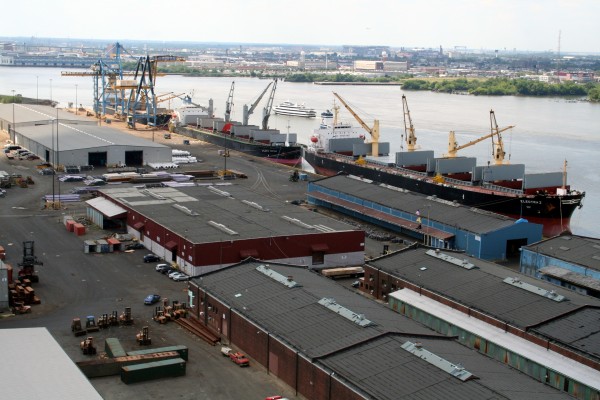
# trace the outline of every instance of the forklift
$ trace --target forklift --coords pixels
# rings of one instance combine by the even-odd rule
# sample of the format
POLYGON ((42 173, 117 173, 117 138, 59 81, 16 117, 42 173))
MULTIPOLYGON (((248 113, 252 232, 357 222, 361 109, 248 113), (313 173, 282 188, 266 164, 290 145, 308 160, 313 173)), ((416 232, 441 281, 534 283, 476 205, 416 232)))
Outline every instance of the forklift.
POLYGON ((34 241, 23 241, 23 260, 17 265, 22 268, 18 273, 18 277, 19 281, 23 282, 23 280, 28 279, 32 282, 36 283, 39 282, 39 278, 34 269, 36 265, 43 265, 43 262, 38 261, 37 257, 35 256, 34 249, 34 241))
POLYGON ((148 326, 144 326, 140 332, 136 335, 136 340, 139 345, 150 345, 151 343, 151 339, 149 336, 149 328, 148 326))

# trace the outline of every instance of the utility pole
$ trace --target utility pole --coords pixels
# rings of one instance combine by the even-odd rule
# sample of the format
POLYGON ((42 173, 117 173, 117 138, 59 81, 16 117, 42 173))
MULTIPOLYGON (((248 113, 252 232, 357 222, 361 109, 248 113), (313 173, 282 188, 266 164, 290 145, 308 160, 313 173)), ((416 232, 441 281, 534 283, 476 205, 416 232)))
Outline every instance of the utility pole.
POLYGON ((557 76, 559 84, 561 82, 560 77, 560 60, 561 54, 560 56, 561 44, 561 30, 559 30, 558 38, 557 57, 557 76))
POLYGON ((78 105, 77 100, 78 102, 77 95, 77 90, 78 86, 79 85, 75 84, 75 90, 76 88, 75 93, 76 91, 75 100, 75 115, 77 115, 78 109, 78 105))

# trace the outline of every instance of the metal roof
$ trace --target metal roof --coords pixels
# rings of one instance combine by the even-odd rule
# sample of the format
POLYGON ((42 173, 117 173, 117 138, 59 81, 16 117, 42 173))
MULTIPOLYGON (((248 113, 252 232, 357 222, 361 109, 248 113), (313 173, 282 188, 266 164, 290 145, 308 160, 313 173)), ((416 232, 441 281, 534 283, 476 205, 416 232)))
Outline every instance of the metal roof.
POLYGON ((244 186, 233 184, 220 185, 208 184, 190 187, 140 189, 132 187, 123 187, 112 189, 101 189, 102 193, 161 225, 195 243, 204 243, 219 242, 225 240, 259 238, 283 235, 299 235, 356 230, 354 227, 318 213, 308 211, 304 208, 279 201, 253 191, 244 186))
MULTIPOLYGON (((161 148, 168 147, 158 143, 124 133, 107 125, 98 126, 94 120, 58 109, 47 106, 36 105, 14 104, 15 131, 48 148, 58 147, 61 152, 80 149, 90 149, 109 146, 131 146, 161 148)), ((0 104, 0 119, 13 123, 13 104, 0 104)))
POLYGON ((600 239, 568 235, 561 235, 528 245, 523 247, 530 251, 535 252, 569 262, 575 264, 594 269, 600 272, 600 239))
POLYGON ((40 399, 57 400, 102 399, 85 376, 62 349, 46 328, 36 328, 12 329, 0 329, 0 352, 3 360, 0 364, 0 378, 2 398, 9 399, 40 399))
POLYGON ((513 225, 515 220, 502 215, 460 205, 433 197, 389 187, 375 182, 341 174, 335 176, 322 179, 312 182, 311 185, 319 186, 363 199, 380 205, 412 214, 419 210, 422 218, 438 222, 450 226, 457 226, 464 230, 481 234, 497 230, 513 225))
POLYGON ((87 204, 100 212, 104 215, 109 218, 113 218, 119 215, 124 214, 128 211, 105 198, 98 197, 93 199, 86 201, 86 205, 87 204))
POLYGON ((374 398, 383 399, 413 398, 418 399, 444 398, 449 399, 482 399, 503 397, 518 399, 567 399, 571 397, 530 378, 495 360, 488 358, 397 313, 392 310, 306 268, 281 264, 247 261, 206 275, 193 281, 215 297, 276 337, 290 344, 306 356, 330 369, 343 380, 352 383, 356 389, 374 398), (426 349, 455 364, 461 364, 480 379, 465 382, 400 348, 407 341, 421 341, 426 349), (318 303, 325 297, 334 299, 337 304, 368 319, 373 325, 363 327, 318 303), (258 270, 261 265, 298 284, 291 287, 258 270))
POLYGON ((390 274, 407 280, 413 283, 452 299, 462 304, 482 311, 499 319, 524 328, 573 310, 585 304, 600 304, 599 300, 586 296, 516 272, 510 269, 491 263, 448 250, 441 250, 442 253, 451 254, 464 259, 478 267, 470 271, 438 258, 427 255, 428 248, 417 248, 413 247, 369 261, 368 264, 376 268, 380 268, 390 274), (522 281, 566 297, 566 301, 558 302, 504 282, 506 277, 517 277, 522 281))

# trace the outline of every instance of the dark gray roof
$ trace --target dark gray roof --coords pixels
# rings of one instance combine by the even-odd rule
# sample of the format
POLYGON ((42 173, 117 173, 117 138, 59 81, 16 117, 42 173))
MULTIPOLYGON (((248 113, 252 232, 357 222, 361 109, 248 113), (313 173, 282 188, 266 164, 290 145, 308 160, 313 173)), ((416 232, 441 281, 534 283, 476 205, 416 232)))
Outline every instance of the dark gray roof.
POLYGON ((194 281, 221 300, 228 304, 271 332, 285 339, 309 357, 320 357, 376 337, 386 332, 400 332, 418 335, 430 335, 441 336, 418 323, 398 315, 393 311, 374 302, 305 268, 268 263, 269 267, 285 276, 290 276, 303 287, 289 288, 257 271, 256 267, 265 263, 251 262, 234 266, 218 272, 208 274, 194 281), (326 297, 334 299, 337 303, 375 323, 374 326, 362 327, 318 304, 319 300, 326 297))
MULTIPOLYGON (((553 319, 556 328, 552 330, 552 338, 556 341, 576 347, 584 353, 594 354, 598 349, 594 345, 589 351, 582 342, 572 340, 573 325, 561 320, 568 321, 568 315, 586 305, 600 307, 600 300, 521 274, 499 265, 467 256, 462 253, 442 250, 441 253, 465 260, 479 268, 469 270, 426 254, 429 249, 421 247, 412 247, 368 262, 369 265, 454 300, 459 303, 524 329, 540 324, 553 319), (566 297, 565 301, 557 302, 503 282, 504 278, 517 277, 521 281, 566 297)), ((596 316, 580 320, 581 329, 600 333, 600 308, 592 308, 590 312, 596 316)))
POLYGON ((220 185, 210 185, 189 187, 140 189, 133 187, 123 187, 101 190, 108 196, 172 231, 196 243, 206 243, 287 235, 302 235, 328 232, 356 230, 351 226, 318 213, 311 212, 304 208, 279 201, 253 191, 246 187, 234 184, 220 185), (209 224, 211 220, 234 231, 238 235, 231 235, 209 224), (191 215, 173 205, 183 206, 196 215, 191 215), (218 194, 214 189, 229 193, 229 197, 218 194), (290 219, 296 220, 301 223, 292 223, 290 219), (266 211, 256 208, 260 206, 266 211))
POLYGON ((533 330, 545 336, 567 344, 578 349, 585 349, 585 351, 600 358, 600 331, 599 326, 600 322, 600 309, 596 307, 585 307, 560 318, 537 326, 533 330))
POLYGON ((536 252, 568 262, 600 271, 600 239, 568 235, 558 236, 525 246, 524 247, 530 251, 536 252))
POLYGON ((354 347, 328 357, 320 362, 334 371, 343 371, 343 376, 364 391, 379 399, 457 399, 496 399, 500 398, 515 399, 569 399, 568 395, 536 381, 517 371, 491 358, 486 357, 454 341, 439 339, 415 338, 388 335, 354 347), (468 371, 478 378, 464 382, 400 348, 407 340, 414 343, 420 341, 424 349, 455 364, 460 364, 468 371))
POLYGON ((516 370, 467 348, 450 338, 438 334, 376 302, 302 267, 253 261, 248 261, 211 273, 193 281, 206 291, 272 334, 299 350, 304 355, 332 370, 338 376, 370 398, 383 399, 495 399, 499 398, 520 399, 566 399, 570 397, 530 378, 516 370), (407 340, 412 342, 421 341, 428 350, 454 363, 461 363, 479 379, 464 382, 400 348, 407 340), (354 312, 362 314, 377 325, 363 328, 316 303, 323 297, 333 298, 338 303, 354 312), (291 289, 255 269, 263 264, 284 276, 288 276, 302 286, 291 289))
POLYGON ((514 224, 515 220, 502 215, 463 206, 446 201, 416 193, 391 189, 378 183, 370 183, 371 181, 342 174, 312 182, 311 184, 350 195, 414 215, 416 211, 420 210, 422 218, 438 222, 450 226, 457 226, 464 230, 482 234, 504 228, 514 224))
MULTIPOLYGON (((15 131, 49 148, 55 148, 57 131, 59 139, 58 148, 63 151, 111 146, 137 146, 142 147, 165 148, 162 144, 124 133, 107 125, 98 126, 94 120, 58 109, 47 106, 20 104, 14 106, 15 131), (57 129, 55 121, 58 117, 59 124, 57 129)), ((12 123, 13 104, 0 105, 0 118, 12 123)))

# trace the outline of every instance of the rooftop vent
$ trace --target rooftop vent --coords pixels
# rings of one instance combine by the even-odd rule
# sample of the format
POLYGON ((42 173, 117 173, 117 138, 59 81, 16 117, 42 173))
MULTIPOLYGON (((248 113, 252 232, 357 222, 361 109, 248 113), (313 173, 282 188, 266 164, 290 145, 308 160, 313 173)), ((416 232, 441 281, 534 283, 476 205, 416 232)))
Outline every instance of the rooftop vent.
POLYGON ((549 291, 547 290, 522 281, 518 278, 506 277, 503 282, 522 289, 540 296, 548 298, 554 301, 559 302, 567 300, 563 295, 559 295, 552 290, 549 291))
POLYGON ((335 232, 336 230, 332 228, 322 225, 314 225, 314 229, 315 228, 320 231, 326 233, 335 232))
POLYGON ((141 189, 140 192, 151 197, 161 200, 165 200, 167 199, 163 196, 157 193, 151 191, 147 189, 141 189))
POLYGON ((255 202, 253 202, 246 200, 242 200, 242 204, 243 203, 257 209, 265 212, 269 212, 270 210, 260 205, 255 202))
POLYGON ((294 281, 292 276, 286 276, 275 271, 271 269, 265 265, 259 265, 256 269, 257 271, 262 273, 266 275, 272 279, 290 288, 302 287, 301 285, 294 281))
POLYGON ((469 270, 477 268, 475 265, 469 262, 465 259, 459 259, 448 255, 439 251, 439 248, 434 250, 427 250, 426 253, 428 255, 439 259, 466 269, 469 270))
POLYGON ((213 186, 209 186, 208 189, 212 192, 217 194, 221 196, 227 197, 231 197, 231 195, 230 193, 219 189, 213 186))
POLYGON ((307 224, 295 218, 294 218, 287 216, 282 216, 281 218, 295 225, 302 227, 306 229, 314 229, 314 226, 307 224))
POLYGON ((192 216, 196 216, 200 215, 200 214, 186 207, 179 204, 172 204, 172 208, 173 207, 186 214, 192 216))
POLYGON ((376 324, 371 321, 365 318, 363 314, 358 314, 336 303, 334 299, 330 298, 322 298, 317 302, 321 305, 326 307, 332 311, 340 315, 349 320, 362 327, 374 326, 376 324))
POLYGON ((233 235, 238 235, 239 233, 229 228, 224 225, 211 220, 212 221, 208 221, 208 224, 230 235, 235 236, 233 235))
POLYGON ((364 182, 369 183, 373 183, 373 181, 369 179, 363 178, 353 175, 348 175, 348 178, 364 182))
POLYGON ((407 340, 401 347, 405 350, 417 356, 423 360, 437 367, 464 382, 471 379, 476 379, 477 377, 471 373, 465 370, 463 366, 459 364, 454 364, 449 361, 438 356, 424 349, 420 342, 413 343, 407 340))

